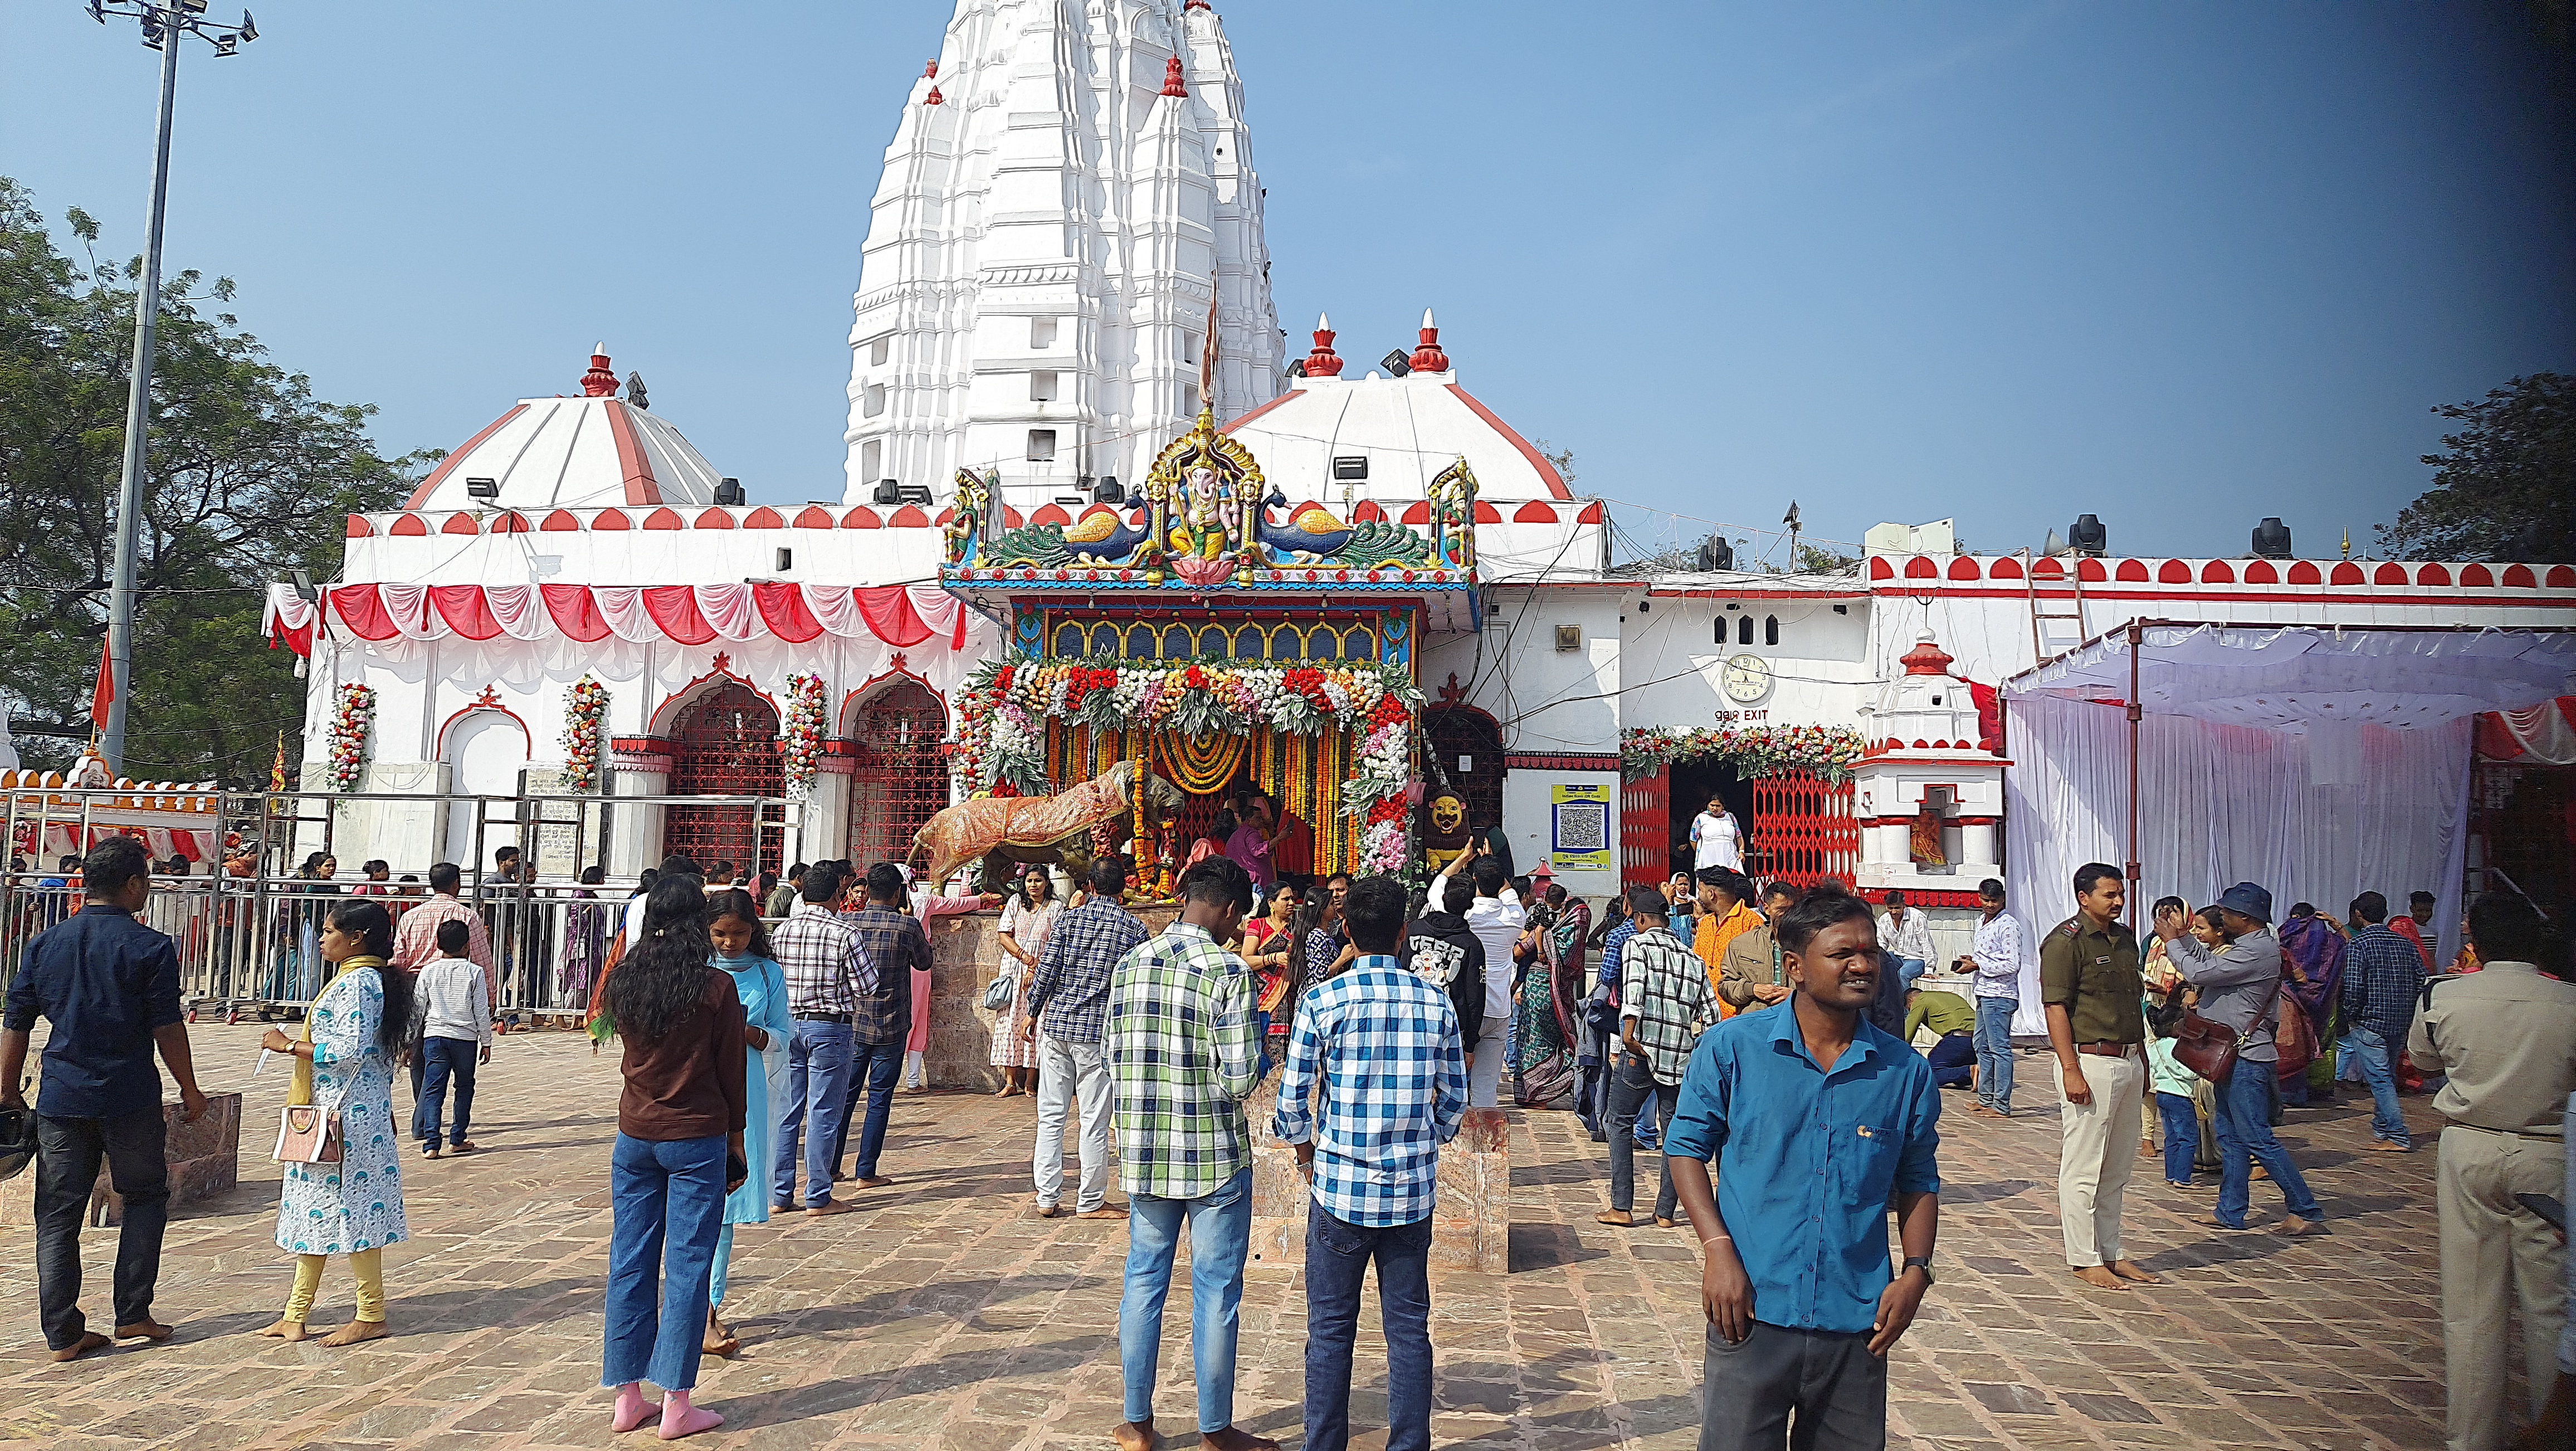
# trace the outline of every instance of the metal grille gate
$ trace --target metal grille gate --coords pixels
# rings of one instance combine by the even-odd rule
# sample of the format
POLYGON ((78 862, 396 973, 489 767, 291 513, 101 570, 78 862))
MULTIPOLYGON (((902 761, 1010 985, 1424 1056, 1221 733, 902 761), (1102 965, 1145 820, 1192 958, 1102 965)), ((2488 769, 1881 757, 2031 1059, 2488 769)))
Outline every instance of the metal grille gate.
MULTIPOLYGON (((668 788, 672 796, 724 796, 781 797, 784 793, 783 765, 779 753, 780 721, 776 710, 745 686, 729 682, 689 704, 672 733, 673 761, 668 788)), ((745 876, 784 870, 778 858, 778 807, 675 807, 666 812, 663 853, 688 855, 705 868, 730 860, 745 876)))
POLYGON ((915 834, 950 799, 950 772, 942 743, 947 732, 947 711, 938 697, 919 682, 901 679, 860 705, 850 733, 855 748, 847 840, 847 859, 861 867, 880 861, 901 862, 909 855, 915 834))

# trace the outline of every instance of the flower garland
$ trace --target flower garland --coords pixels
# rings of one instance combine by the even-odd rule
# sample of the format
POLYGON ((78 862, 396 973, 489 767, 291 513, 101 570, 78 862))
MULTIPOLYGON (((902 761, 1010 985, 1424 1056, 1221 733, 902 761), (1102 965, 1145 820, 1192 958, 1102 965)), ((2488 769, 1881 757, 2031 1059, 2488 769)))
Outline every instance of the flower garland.
POLYGON ((819 673, 801 671, 787 678, 787 702, 780 743, 785 787, 789 798, 802 800, 809 794, 818 772, 823 746, 826 699, 825 685, 819 673))
POLYGON ((342 793, 356 791, 360 785, 369 731, 376 706, 376 690, 362 683, 352 682, 339 687, 329 742, 332 790, 342 793))
POLYGON ((1370 661, 1324 666, 1244 665, 1217 659, 1147 665, 1099 656, 1089 660, 986 662, 958 698, 960 724, 956 760, 971 789, 989 792, 1005 782, 1026 793, 1048 790, 1044 769, 1045 726, 1051 721, 1097 729, 1170 729, 1190 735, 1250 735, 1261 728, 1308 737, 1343 730, 1363 733, 1354 779, 1345 788, 1346 798, 1362 809, 1404 788, 1412 724, 1423 698, 1407 672, 1370 661))
POLYGON ((610 698, 605 686, 587 673, 570 687, 561 742, 565 750, 565 771, 568 789, 575 794, 589 794, 598 787, 605 718, 610 698))
POLYGON ((1781 726, 1677 728, 1655 726, 1628 729, 1622 732, 1621 763, 1623 778, 1632 781, 1657 774, 1675 760, 1714 759, 1729 763, 1745 778, 1774 777, 1804 770, 1838 786, 1847 779, 1868 748, 1862 733, 1843 726, 1781 726))

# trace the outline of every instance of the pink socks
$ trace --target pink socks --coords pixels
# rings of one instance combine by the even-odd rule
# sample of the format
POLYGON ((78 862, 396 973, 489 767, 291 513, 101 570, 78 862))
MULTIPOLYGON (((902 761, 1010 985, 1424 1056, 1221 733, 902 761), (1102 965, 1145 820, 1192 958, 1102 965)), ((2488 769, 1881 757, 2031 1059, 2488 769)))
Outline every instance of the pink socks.
POLYGON ((637 1383, 630 1382, 617 1387, 612 1414, 612 1430, 619 1433, 629 1432, 660 1414, 660 1409, 645 1400, 637 1383))
POLYGON ((658 1434, 664 1440, 673 1440, 720 1426, 723 1420, 719 1414, 691 1405, 691 1393, 687 1390, 667 1391, 663 1402, 661 1423, 658 1434))

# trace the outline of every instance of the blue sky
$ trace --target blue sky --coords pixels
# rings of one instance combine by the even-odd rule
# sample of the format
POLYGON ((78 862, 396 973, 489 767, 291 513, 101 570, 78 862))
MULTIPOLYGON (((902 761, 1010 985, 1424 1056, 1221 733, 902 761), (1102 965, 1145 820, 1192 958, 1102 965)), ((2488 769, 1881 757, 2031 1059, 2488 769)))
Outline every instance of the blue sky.
MULTIPOLYGON (((1875 520, 1954 517, 1970 545, 2004 551, 2096 511, 2120 553, 2238 554, 2259 515, 2281 514, 2311 556, 2388 518, 2423 486, 2442 425, 2426 410, 2538 369, 2576 367, 2576 122, 2544 101, 2520 5, 1812 5, 1231 0, 1221 7, 1247 87, 1281 318, 1298 346, 1322 307, 1356 361, 1408 342, 1421 306, 1435 305, 1463 382, 1524 432, 1576 451, 1579 489, 1633 504, 1640 538, 1772 526, 1795 497, 1814 536, 1851 540, 1875 520)), ((236 278, 243 321, 329 399, 378 403, 385 448, 454 447, 521 395, 572 390, 595 337, 648 379, 655 405, 760 501, 839 496, 849 300, 894 109, 947 22, 940 0, 742 6, 494 4, 395 7, 266 0, 259 41, 236 59, 184 56, 169 233, 171 264, 236 278)), ((155 63, 126 21, 101 31, 74 0, 12 0, 0 9, 0 170, 30 186, 49 218, 82 205, 121 254, 140 246, 155 63)))

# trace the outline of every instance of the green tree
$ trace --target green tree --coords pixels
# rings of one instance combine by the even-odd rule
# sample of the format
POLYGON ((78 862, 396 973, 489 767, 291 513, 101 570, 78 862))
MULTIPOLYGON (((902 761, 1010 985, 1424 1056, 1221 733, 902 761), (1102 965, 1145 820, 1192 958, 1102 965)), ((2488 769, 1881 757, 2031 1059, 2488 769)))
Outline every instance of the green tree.
MULTIPOLYGON (((259 634, 265 584, 300 567, 324 577, 338 567, 345 513, 395 505, 432 454, 381 458, 364 430, 372 406, 329 404, 313 397, 307 377, 280 369, 231 313, 199 310, 232 299, 232 282, 185 271, 166 281, 157 330, 129 721, 126 773, 139 779, 264 782, 280 730, 293 742, 302 718, 303 688, 287 652, 269 650, 259 634)), ((0 691, 29 766, 63 764, 89 736, 88 709, 107 624, 138 261, 120 266, 97 259, 98 225, 75 207, 65 217, 89 257, 79 262, 59 252, 24 188, 0 176, 0 691)))
POLYGON ((2436 407, 2434 413, 2465 425, 2442 440, 2448 452, 2421 457, 2436 470, 2433 486, 2405 508, 2394 523, 2377 529, 2382 552, 2396 558, 2576 563, 2576 376, 2544 372, 2518 378, 2479 401, 2436 407))

